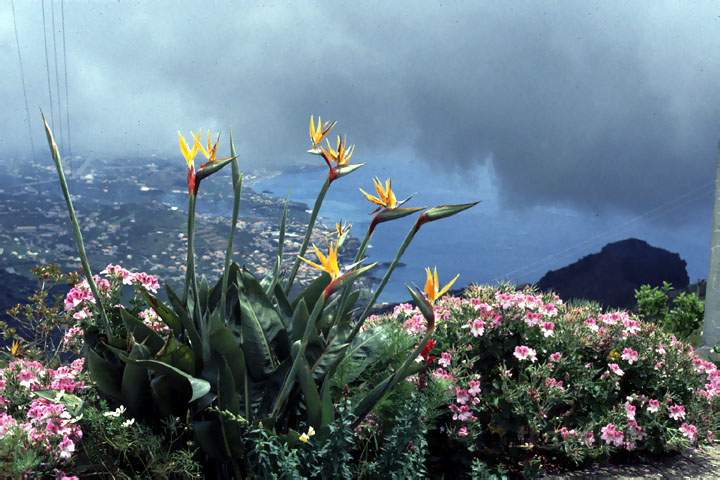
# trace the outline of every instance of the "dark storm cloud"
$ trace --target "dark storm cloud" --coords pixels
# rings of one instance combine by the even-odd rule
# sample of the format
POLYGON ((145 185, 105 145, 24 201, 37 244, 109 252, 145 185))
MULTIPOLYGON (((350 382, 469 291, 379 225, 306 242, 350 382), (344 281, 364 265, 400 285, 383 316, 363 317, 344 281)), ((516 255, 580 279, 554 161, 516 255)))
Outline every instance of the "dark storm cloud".
MULTIPOLYGON (((597 209, 612 205, 639 211, 707 183, 714 173, 715 146, 720 135, 720 60, 720 10, 715 2, 426 2, 268 3, 251 5, 103 2, 67 2, 65 7, 75 152, 97 154, 175 153, 175 129, 232 127, 246 161, 259 165, 287 164, 304 154, 308 116, 312 112, 341 121, 340 127, 357 145, 358 161, 370 161, 378 152, 408 152, 445 170, 458 172, 491 160, 506 199, 517 206, 557 200, 597 209)), ((0 42, 5 67, 0 86, 3 101, 1 149, 14 152, 28 150, 9 5, 1 6, 0 42)), ((33 115, 38 105, 48 111, 40 4, 17 1, 17 11, 33 115)))

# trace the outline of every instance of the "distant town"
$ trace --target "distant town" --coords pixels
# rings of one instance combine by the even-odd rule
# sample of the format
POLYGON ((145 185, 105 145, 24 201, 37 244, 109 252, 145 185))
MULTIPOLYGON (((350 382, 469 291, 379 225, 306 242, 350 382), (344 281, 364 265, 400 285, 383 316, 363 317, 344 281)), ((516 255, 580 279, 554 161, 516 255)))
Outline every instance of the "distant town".
MULTIPOLYGON (((80 220, 88 254, 96 272, 110 262, 156 275, 164 282, 176 285, 184 279, 186 252, 186 193, 184 165, 180 162, 176 165, 169 159, 154 157, 146 162, 113 160, 113 162, 77 157, 65 161, 72 196, 80 220)), ((0 201, 0 267, 8 273, 29 276, 31 268, 45 263, 57 263, 66 271, 78 271, 81 267, 54 167, 49 159, 45 162, 26 162, 14 171, 10 169, 1 174, 0 201)), ((250 185, 254 175, 246 175, 241 199, 240 216, 235 243, 235 260, 262 277, 273 267, 278 247, 279 225, 285 201, 266 194, 255 192, 250 185)), ((232 208, 232 192, 229 168, 203 182, 199 197, 196 236, 197 272, 213 280, 222 273, 232 208)), ((283 264, 287 268, 299 250, 308 217, 307 205, 289 201, 283 264)), ((334 234, 334 227, 318 224, 311 241, 323 246, 334 234)), ((358 243, 356 239, 347 239, 342 257, 354 257, 358 243)), ((315 277, 317 272, 302 267, 297 278, 301 283, 315 277)))

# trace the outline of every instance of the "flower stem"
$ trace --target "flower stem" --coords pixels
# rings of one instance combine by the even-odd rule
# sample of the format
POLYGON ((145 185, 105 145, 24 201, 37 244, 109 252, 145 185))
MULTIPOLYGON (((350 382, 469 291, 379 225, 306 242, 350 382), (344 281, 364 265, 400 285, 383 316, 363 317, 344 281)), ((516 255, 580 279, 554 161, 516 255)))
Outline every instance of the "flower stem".
POLYGON ((331 178, 328 176, 321 189, 316 199, 308 224, 305 236, 303 242, 299 251, 287 282, 286 291, 288 295, 289 295, 299 268, 301 262, 300 257, 304 255, 308 247, 313 229, 322 204, 331 184, 331 178))
POLYGON ((191 287, 194 295, 196 291, 195 262, 194 249, 194 238, 195 222, 196 202, 197 198, 195 194, 191 193, 189 194, 188 211, 187 234, 187 254, 186 267, 185 290, 185 298, 187 301, 191 287))
POLYGON ((221 294, 221 306, 223 314, 227 314, 227 292, 229 281, 230 266, 232 261, 234 236, 236 231, 238 216, 239 216, 240 200, 242 189, 243 176, 240 172, 238 162, 236 156, 235 148, 231 132, 230 139, 231 156, 234 158, 232 162, 232 181, 233 185, 234 199, 231 228, 226 251, 225 258, 223 278, 221 294))
POLYGON ((420 227, 417 222, 416 222, 408 233, 406 237, 398 250, 395 258, 388 268, 379 285, 363 311, 359 317, 346 341, 346 342, 351 343, 360 330, 370 311, 387 284, 391 276, 401 259, 405 251, 409 246, 420 227))
MULTIPOLYGON (((339 319, 338 317, 346 310, 350 292, 354 282, 350 281, 343 289, 333 321, 329 328, 336 324, 339 319)), ((360 261, 364 256, 374 231, 374 226, 371 225, 368 229, 364 238, 361 243, 357 253, 353 261, 354 264, 360 261)))
POLYGON ((86 278, 92 293, 95 298, 97 306, 100 312, 103 323, 103 327, 108 337, 112 336, 111 335, 110 323, 106 313, 94 279, 91 270, 78 220, 69 191, 68 185, 65 176, 60 153, 52 132, 43 114, 43 120, 48 141, 52 155, 56 168, 72 226, 76 244, 86 278))

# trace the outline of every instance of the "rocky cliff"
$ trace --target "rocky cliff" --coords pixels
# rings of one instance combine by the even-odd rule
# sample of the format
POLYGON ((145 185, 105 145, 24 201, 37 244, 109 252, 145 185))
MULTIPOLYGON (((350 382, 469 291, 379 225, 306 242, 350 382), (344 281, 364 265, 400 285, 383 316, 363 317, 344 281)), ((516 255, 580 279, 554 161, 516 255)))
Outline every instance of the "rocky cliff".
POLYGON ((667 280, 677 289, 687 288, 689 281, 685 261, 676 253, 652 246, 642 240, 631 238, 606 245, 599 253, 589 255, 566 267, 546 273, 536 284, 541 290, 553 290, 565 300, 576 299, 584 299, 593 300, 607 307, 617 307, 630 308, 635 305, 634 290, 645 284, 656 286, 667 280))

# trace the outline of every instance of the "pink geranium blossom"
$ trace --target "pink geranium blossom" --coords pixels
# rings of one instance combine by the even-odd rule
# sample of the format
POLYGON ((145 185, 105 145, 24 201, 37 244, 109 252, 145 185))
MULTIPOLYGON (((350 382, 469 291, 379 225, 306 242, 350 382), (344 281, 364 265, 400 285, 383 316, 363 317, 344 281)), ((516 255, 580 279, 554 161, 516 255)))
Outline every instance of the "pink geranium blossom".
POLYGON ((676 420, 680 420, 684 419, 686 414, 684 405, 673 404, 668 406, 668 416, 672 419, 676 420))
POLYGON ((624 442, 624 433, 618 429, 616 425, 611 422, 601 429, 601 438, 605 443, 619 447, 623 446, 624 442))
POLYGON ((679 428, 683 435, 689 439, 693 443, 697 440, 698 436, 698 430, 696 426, 687 423, 683 423, 679 428))
POLYGON ((660 405, 660 401, 659 401, 655 399, 652 399, 648 401, 647 411, 651 413, 655 413, 659 411, 660 405))
POLYGON ((639 357, 639 353, 633 349, 628 347, 627 347, 623 349, 623 350, 621 358, 626 361, 631 365, 638 361, 639 357))
POLYGON ((529 347, 522 345, 524 346, 519 346, 515 347, 513 355, 519 360, 523 361, 524 360, 529 360, 534 363, 537 359, 537 355, 535 350, 529 347))
POLYGON ((617 363, 610 363, 609 365, 608 363, 608 368, 615 374, 620 377, 624 375, 624 372, 617 363))
POLYGON ((470 329, 471 335, 475 337, 479 337, 483 335, 485 330, 485 323, 482 319, 477 318, 472 321, 470 325, 470 329))

